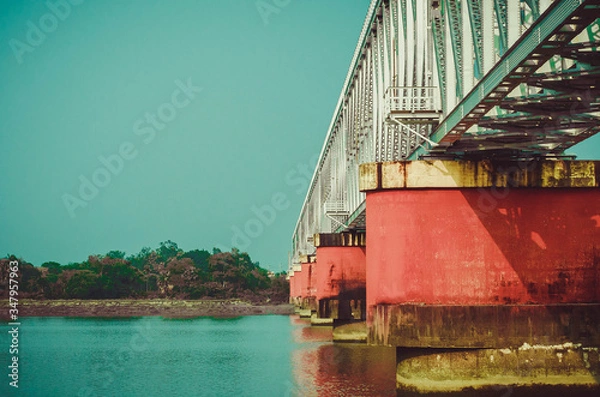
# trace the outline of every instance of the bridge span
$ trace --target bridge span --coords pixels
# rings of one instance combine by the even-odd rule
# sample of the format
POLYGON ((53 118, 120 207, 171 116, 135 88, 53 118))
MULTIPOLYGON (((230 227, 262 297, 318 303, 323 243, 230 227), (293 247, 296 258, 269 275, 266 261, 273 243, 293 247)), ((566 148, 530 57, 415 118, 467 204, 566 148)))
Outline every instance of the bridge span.
POLYGON ((599 391, 600 371, 600 161, 581 161, 568 154, 568 149, 600 131, 600 0, 372 0, 312 179, 293 234, 289 270, 291 300, 316 324, 334 322, 334 336, 397 347, 397 388, 422 392, 493 388, 500 384, 523 388, 544 384, 599 391))

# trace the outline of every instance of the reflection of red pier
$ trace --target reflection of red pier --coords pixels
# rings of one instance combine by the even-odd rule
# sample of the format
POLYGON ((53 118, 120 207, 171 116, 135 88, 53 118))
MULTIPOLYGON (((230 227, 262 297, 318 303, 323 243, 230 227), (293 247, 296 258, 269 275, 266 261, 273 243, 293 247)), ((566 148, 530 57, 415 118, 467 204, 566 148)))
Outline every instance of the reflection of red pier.
POLYGON ((338 395, 359 396, 395 396, 395 353, 393 349, 382 347, 373 348, 358 344, 334 344, 330 342, 332 335, 331 328, 306 326, 306 320, 296 323, 292 316, 294 341, 298 347, 293 351, 292 364, 298 395, 307 395, 330 396, 338 395))

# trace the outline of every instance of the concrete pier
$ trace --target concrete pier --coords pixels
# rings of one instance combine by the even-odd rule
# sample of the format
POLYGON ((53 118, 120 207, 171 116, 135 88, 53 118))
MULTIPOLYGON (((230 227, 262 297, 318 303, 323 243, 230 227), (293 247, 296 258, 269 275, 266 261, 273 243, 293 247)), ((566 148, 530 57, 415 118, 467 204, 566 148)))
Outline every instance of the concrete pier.
POLYGON ((477 396, 487 395, 494 396, 511 395, 519 389, 519 395, 549 396, 553 390, 557 396, 562 392, 572 396, 596 395, 600 362, 597 349, 567 343, 562 345, 538 345, 532 346, 525 344, 518 348, 490 349, 423 349, 397 348, 397 367, 396 382, 400 393, 432 394, 437 395, 448 393, 477 396))
POLYGON ((308 318, 317 311, 316 293, 315 256, 302 256, 301 270, 302 268, 300 283, 302 289, 300 293, 301 303, 300 302, 301 308, 309 313, 308 318))
POLYGON ((398 389, 420 392, 458 391, 507 383, 517 387, 559 384, 598 387, 599 372, 597 350, 600 345, 600 231, 600 161, 539 161, 524 163, 504 163, 457 161, 408 161, 361 164, 361 190, 366 192, 367 229, 366 274, 368 343, 398 347, 398 389))
POLYGON ((336 320, 366 320, 366 254, 365 243, 366 239, 364 233, 342 233, 340 234, 315 234, 314 239, 314 244, 316 248, 317 261, 316 272, 316 297, 318 304, 318 318, 330 318, 336 320))
POLYGON ((317 304, 315 294, 316 289, 315 260, 315 255, 303 255, 300 259, 302 263, 294 265, 294 268, 289 277, 290 287, 290 303, 294 304, 296 313, 302 318, 311 318, 313 313, 317 311, 317 304))

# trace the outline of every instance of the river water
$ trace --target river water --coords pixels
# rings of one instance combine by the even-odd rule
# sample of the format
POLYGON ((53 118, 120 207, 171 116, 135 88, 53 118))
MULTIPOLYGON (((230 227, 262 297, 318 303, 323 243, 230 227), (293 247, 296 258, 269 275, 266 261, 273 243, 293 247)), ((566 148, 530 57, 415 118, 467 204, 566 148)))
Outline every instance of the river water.
POLYGON ((395 396, 395 349, 368 347, 364 345, 331 343, 331 327, 310 327, 307 321, 291 316, 268 315, 221 319, 206 318, 188 319, 167 319, 159 317, 146 317, 122 319, 33 317, 21 319, 18 341, 18 390, 9 385, 8 368, 13 355, 9 353, 11 340, 6 323, 2 324, 0 364, 5 368, 0 387, 0 396, 248 396, 395 396))

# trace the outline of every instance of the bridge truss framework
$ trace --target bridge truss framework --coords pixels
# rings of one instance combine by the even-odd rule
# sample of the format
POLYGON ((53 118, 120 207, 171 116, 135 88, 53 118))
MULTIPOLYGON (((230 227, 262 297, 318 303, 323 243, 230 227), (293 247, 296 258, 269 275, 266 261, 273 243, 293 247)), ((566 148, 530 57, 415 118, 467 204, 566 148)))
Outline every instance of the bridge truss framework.
POLYGON ((294 232, 290 270, 301 256, 314 253, 313 234, 365 229, 365 196, 358 188, 358 167, 360 163, 432 158, 455 159, 477 159, 488 158, 521 160, 565 156, 565 150, 598 132, 600 128, 600 0, 373 0, 370 4, 355 52, 294 232))

